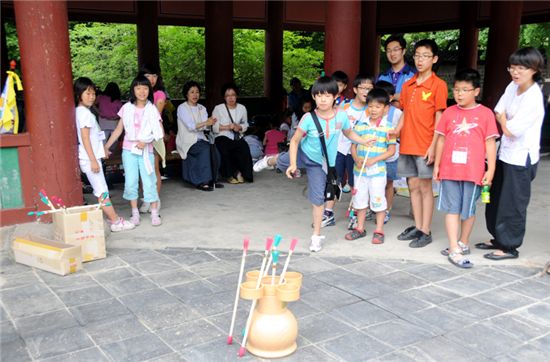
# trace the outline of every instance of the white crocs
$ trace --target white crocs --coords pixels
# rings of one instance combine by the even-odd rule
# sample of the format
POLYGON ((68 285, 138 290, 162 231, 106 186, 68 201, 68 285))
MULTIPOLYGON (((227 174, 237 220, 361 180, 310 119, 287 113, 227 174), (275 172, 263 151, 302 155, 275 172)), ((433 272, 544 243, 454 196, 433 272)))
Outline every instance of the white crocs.
POLYGON ((117 232, 122 231, 131 230, 135 228, 135 226, 132 222, 128 221, 121 217, 115 222, 110 225, 111 232, 117 232))
POLYGON ((265 169, 274 169, 274 166, 270 166, 268 163, 268 160, 273 156, 265 156, 254 164, 253 167, 254 172, 260 172, 265 169))

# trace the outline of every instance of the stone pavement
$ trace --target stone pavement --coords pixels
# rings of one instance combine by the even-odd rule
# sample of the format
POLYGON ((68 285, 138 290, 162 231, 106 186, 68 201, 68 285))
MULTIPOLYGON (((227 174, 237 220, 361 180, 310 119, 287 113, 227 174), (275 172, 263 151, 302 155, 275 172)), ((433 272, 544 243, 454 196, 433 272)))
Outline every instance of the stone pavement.
MULTIPOLYGON (((368 259, 351 256, 334 257, 327 254, 295 253, 290 264, 292 269, 304 273, 301 299, 288 305, 299 321, 298 350, 283 361, 428 361, 544 361, 550 354, 550 275, 540 275, 540 268, 507 265, 479 266, 465 271, 447 264, 439 265, 403 260, 368 259)), ((185 248, 134 249, 108 248, 108 258, 85 264, 83 271, 63 277, 14 263, 5 251, 0 252, 0 361, 237 361, 238 345, 226 344, 241 255, 241 250, 185 248)), ((235 331, 242 331, 250 302, 241 300, 235 331)), ((262 255, 253 252, 247 259, 247 269, 259 269, 262 255)), ((259 360, 249 354, 241 360, 259 360)))

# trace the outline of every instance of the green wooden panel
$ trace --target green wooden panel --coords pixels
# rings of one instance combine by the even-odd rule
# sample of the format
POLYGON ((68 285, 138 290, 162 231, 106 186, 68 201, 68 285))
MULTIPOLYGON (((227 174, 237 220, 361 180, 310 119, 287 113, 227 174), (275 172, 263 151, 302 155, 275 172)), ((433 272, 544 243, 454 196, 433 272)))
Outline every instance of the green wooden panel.
POLYGON ((19 167, 18 152, 17 148, 0 148, 0 209, 5 209, 20 208, 24 207, 24 203, 22 195, 21 177, 19 167))

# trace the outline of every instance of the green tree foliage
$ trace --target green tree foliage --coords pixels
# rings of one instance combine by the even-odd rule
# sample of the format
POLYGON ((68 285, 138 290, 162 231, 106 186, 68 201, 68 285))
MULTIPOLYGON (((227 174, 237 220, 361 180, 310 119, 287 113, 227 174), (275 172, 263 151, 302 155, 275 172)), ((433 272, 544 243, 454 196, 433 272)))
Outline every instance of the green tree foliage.
POLYGON ((102 90, 111 80, 118 83, 123 93, 127 92, 131 81, 136 74, 137 68, 137 53, 136 26, 128 24, 82 23, 72 23, 69 30, 73 73, 74 78, 83 76, 91 78, 102 90))
POLYGON ((234 59, 234 80, 240 88, 241 95, 248 96, 253 96, 262 95, 264 91, 263 87, 264 85, 265 31, 253 29, 234 29, 233 33, 234 59))
MULTIPOLYGON (((2 30, 5 31, 6 40, 8 56, 8 60, 15 60, 19 65, 20 59, 20 55, 16 29, 15 24, 12 22, 6 21, 5 26, 2 30)), ((2 71, 6 71, 3 68, 2 71)))
POLYGON ((323 69, 323 65, 324 55, 323 50, 313 48, 314 46, 318 48, 320 41, 319 33, 296 32, 288 31, 284 31, 283 38, 283 86, 290 92, 289 84, 292 77, 298 77, 301 81, 305 89, 310 87, 323 69))
MULTIPOLYGON (((104 88, 108 82, 113 81, 118 83, 123 93, 127 92, 130 83, 137 71, 137 49, 136 26, 132 24, 86 23, 70 22, 69 27, 73 73, 73 77, 85 76, 90 77, 100 88, 104 88)), ((181 88, 186 81, 193 79, 204 85, 205 78, 204 39, 204 28, 172 26, 159 26, 159 42, 160 62, 163 76, 168 93, 172 98, 181 98, 181 88)), ((283 85, 288 91, 290 79, 295 76, 301 79, 304 87, 308 88, 323 70, 324 32, 284 31, 283 44, 283 85)), ((257 96, 263 94, 265 39, 265 31, 254 29, 234 29, 234 76, 244 96, 257 96)), ((534 46, 546 53, 546 59, 550 58, 550 23, 522 25, 519 46, 534 46)), ((458 51, 459 30, 442 31, 405 34, 411 50, 413 42, 426 37, 435 39, 442 50, 450 52, 458 51)), ((9 20, 4 24, 9 58, 19 62, 19 50, 15 24, 9 20)), ((488 36, 488 28, 480 29, 479 40, 479 55, 481 60, 485 59, 488 36)), ((382 56, 382 70, 386 67, 386 57, 382 56)))
POLYGON ((166 89, 170 97, 175 98, 182 98, 182 88, 185 82, 192 80, 196 81, 204 87, 205 81, 205 59, 204 55, 205 51, 204 28, 171 26, 159 26, 159 47, 161 71, 166 89))
POLYGON ((546 59, 546 77, 550 77, 550 21, 545 23, 540 23, 536 24, 524 25, 521 27, 520 40, 520 46, 531 46, 539 49, 543 55, 546 59))

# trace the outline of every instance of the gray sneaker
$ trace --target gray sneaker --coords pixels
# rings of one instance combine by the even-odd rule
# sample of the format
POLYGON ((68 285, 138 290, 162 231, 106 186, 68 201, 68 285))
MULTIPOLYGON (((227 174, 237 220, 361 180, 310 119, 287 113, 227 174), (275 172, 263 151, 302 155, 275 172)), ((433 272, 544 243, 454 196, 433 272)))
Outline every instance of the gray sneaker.
POLYGON ((409 243, 409 247, 414 248, 421 248, 426 246, 432 242, 432 236, 430 231, 430 234, 426 234, 421 231, 421 236, 415 239, 409 243))

